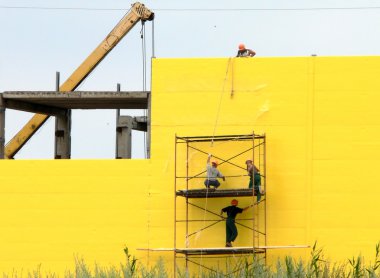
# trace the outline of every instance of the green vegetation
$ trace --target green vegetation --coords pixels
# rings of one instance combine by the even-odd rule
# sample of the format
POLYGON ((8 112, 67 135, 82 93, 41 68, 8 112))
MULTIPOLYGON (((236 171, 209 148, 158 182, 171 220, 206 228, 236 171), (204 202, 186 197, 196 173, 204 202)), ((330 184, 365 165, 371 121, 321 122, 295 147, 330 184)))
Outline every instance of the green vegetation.
MULTIPOLYGON (((286 257, 282 260, 278 260, 277 264, 272 266, 266 266, 260 258, 254 256, 240 258, 238 261, 226 260, 225 267, 212 270, 202 268, 199 273, 190 275, 183 269, 177 269, 177 276, 183 278, 195 277, 210 278, 222 278, 249 277, 280 278, 284 277, 291 278, 339 278, 344 277, 351 278, 358 278, 367 277, 369 278, 380 277, 380 243, 376 244, 375 260, 366 264, 362 256, 354 257, 341 264, 334 263, 334 264, 323 258, 322 249, 318 249, 315 243, 311 250, 311 257, 308 263, 301 260, 296 260, 290 257, 286 257)), ((158 261, 155 266, 148 268, 143 265, 139 264, 136 258, 129 254, 128 248, 125 248, 126 262, 118 267, 114 266, 106 267, 101 267, 97 265, 92 269, 80 258, 75 258, 75 271, 66 271, 64 278, 160 278, 173 277, 172 273, 167 271, 162 260, 158 261)), ((36 270, 29 272, 25 275, 14 271, 12 274, 3 274, 3 278, 59 278, 59 276, 53 273, 42 273, 40 264, 36 270)))

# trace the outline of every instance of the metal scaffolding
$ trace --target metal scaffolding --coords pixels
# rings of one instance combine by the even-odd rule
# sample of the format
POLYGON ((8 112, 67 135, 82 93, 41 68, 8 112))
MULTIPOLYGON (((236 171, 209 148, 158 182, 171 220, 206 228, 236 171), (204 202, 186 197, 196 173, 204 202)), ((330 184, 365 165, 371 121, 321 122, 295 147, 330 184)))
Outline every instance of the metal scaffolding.
MULTIPOLYGON (((206 179, 205 170, 197 172, 192 170, 193 163, 191 163, 190 150, 198 153, 202 155, 208 155, 207 148, 208 143, 212 145, 216 142, 228 142, 233 145, 233 149, 238 150, 242 145, 244 149, 232 154, 226 158, 213 155, 220 161, 219 165, 226 164, 239 171, 239 173, 232 173, 224 176, 229 180, 240 179, 246 179, 247 175, 246 170, 241 162, 248 158, 259 168, 261 179, 261 187, 266 191, 267 187, 266 180, 266 162, 265 135, 258 135, 253 133, 246 135, 197 136, 188 137, 178 136, 175 137, 175 154, 174 219, 174 269, 177 270, 177 259, 184 259, 187 270, 189 262, 209 270, 213 271, 213 269, 202 262, 202 258, 227 258, 233 256, 253 256, 260 255, 260 258, 266 261, 267 232, 266 209, 266 194, 264 193, 260 201, 255 201, 255 192, 254 188, 250 188, 245 184, 233 184, 233 188, 226 188, 213 190, 207 188, 199 189, 199 181, 195 187, 192 183, 194 179, 206 179), (235 219, 238 226, 252 231, 252 241, 249 246, 243 247, 192 248, 190 245, 190 238, 207 229, 211 229, 217 223, 224 222, 226 218, 208 208, 196 204, 193 199, 223 198, 226 197, 252 197, 253 209, 249 218, 235 219), (209 215, 218 217, 218 219, 207 220, 203 219, 192 218, 192 209, 197 210, 202 210, 209 215), (179 240, 178 225, 182 224, 186 225, 183 229, 185 233, 184 237, 185 247, 178 246, 177 240, 179 240), (179 210, 177 197, 183 197, 185 201, 185 207, 184 220, 179 215, 179 210), (193 232, 189 224, 194 222, 203 222, 203 227, 193 232), (201 262, 197 262, 195 258, 201 258, 201 262), (242 224, 247 222, 251 224, 242 224)), ((222 146, 222 148, 227 148, 230 146, 222 146)))
POLYGON ((267 246, 267 218, 266 213, 267 203, 266 138, 265 134, 259 135, 253 133, 246 135, 200 136, 185 137, 175 135, 174 189, 174 245, 170 248, 137 248, 144 251, 174 252, 174 277, 177 277, 177 270, 183 269, 178 267, 177 260, 182 260, 189 276, 189 262, 199 268, 198 276, 201 276, 202 269, 219 273, 219 264, 214 268, 215 264, 221 259, 225 261, 226 272, 222 274, 228 276, 237 273, 255 262, 260 261, 267 263, 267 250, 302 248, 311 248, 307 245, 285 245, 267 246), (221 207, 220 203, 227 197, 251 198, 253 209, 248 218, 236 218, 235 223, 251 238, 251 243, 247 246, 231 247, 211 246, 208 240, 210 235, 214 238, 215 234, 210 232, 218 223, 222 223, 227 219, 214 211, 215 206, 221 207), (210 190, 198 181, 207 178, 205 166, 199 161, 209 155, 208 148, 213 150, 213 157, 220 161, 219 165, 225 164, 230 166, 225 177, 229 180, 228 185, 222 184, 221 188, 210 190), (244 164, 247 159, 252 160, 254 165, 259 169, 261 180, 261 186, 264 192, 259 202, 255 200, 256 195, 255 187, 249 189, 246 183, 248 175, 244 164), (202 233, 211 233, 198 237, 207 240, 193 245, 189 242, 202 233), (203 216, 210 215, 212 219, 200 218, 199 212, 204 212, 203 216), (204 200, 205 205, 200 204, 204 200), (237 169, 237 173, 232 169, 237 169), (207 201, 211 204, 207 206, 207 201))

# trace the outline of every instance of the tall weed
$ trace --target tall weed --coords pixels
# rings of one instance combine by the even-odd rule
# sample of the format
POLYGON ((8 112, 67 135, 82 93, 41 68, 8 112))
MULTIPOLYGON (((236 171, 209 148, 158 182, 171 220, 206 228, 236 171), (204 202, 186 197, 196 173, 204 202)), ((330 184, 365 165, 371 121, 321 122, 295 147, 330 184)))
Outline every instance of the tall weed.
MULTIPOLYGON (((274 266, 266 266, 263 258, 257 255, 230 258, 225 260, 225 266, 205 269, 198 273, 189 273, 187 269, 179 268, 176 271, 177 277, 182 278, 240 278, 238 277, 280 278, 373 278, 380 277, 379 273, 380 269, 380 242, 376 245, 374 261, 366 265, 362 256, 353 257, 342 263, 332 263, 324 259, 322 249, 317 247, 316 241, 311 249, 310 258, 307 262, 300 259, 296 260, 289 256, 278 260, 274 266)), ((75 267, 74 271, 66 271, 63 278, 163 278, 174 277, 174 274, 166 269, 163 259, 159 259, 155 265, 149 268, 139 263, 135 257, 130 254, 127 246, 124 250, 126 258, 125 262, 118 267, 113 266, 107 267, 102 267, 95 263, 95 267, 91 267, 85 262, 83 258, 75 257, 75 267)), ((36 269, 26 273, 26 278, 59 278, 59 275, 52 273, 42 273, 40 264, 36 269)), ((13 271, 10 275, 3 272, 3 278, 24 278, 23 272, 13 271)))

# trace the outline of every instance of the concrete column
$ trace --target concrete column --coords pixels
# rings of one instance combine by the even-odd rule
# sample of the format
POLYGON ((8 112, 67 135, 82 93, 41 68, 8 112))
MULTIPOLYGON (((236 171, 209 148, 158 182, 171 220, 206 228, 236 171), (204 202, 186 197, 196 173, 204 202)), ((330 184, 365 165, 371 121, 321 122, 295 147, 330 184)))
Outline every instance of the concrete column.
POLYGON ((132 143, 132 133, 133 121, 133 117, 129 116, 119 116, 116 129, 116 138, 117 146, 116 151, 117 149, 116 158, 119 159, 126 159, 124 158, 130 159, 131 157, 132 143))
POLYGON ((55 159, 70 159, 71 155, 71 110, 67 109, 66 116, 56 116, 55 127, 55 159))
POLYGON ((5 139, 5 107, 2 94, 0 94, 0 159, 4 159, 5 139))
MULTIPOLYGON (((56 116, 55 123, 55 150, 54 159, 71 159, 71 110, 67 108, 65 115, 61 116, 56 116)), ((56 74, 56 91, 59 91, 60 81, 59 83, 60 78, 59 71, 56 74)))

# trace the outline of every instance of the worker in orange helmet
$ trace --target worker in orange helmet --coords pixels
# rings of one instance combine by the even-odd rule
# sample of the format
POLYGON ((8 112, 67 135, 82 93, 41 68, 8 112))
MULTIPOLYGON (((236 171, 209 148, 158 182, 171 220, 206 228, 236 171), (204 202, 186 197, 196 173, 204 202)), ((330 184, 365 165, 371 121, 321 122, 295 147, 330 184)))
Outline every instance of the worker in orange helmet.
POLYGON ((210 163, 212 155, 210 153, 208 156, 206 169, 207 177, 204 183, 206 187, 207 188, 211 188, 212 185, 214 188, 215 189, 219 187, 220 185, 220 183, 217 178, 222 178, 224 182, 225 180, 225 178, 217 168, 218 164, 219 163, 215 160, 210 163))
POLYGON ((244 44, 240 43, 242 44, 239 44, 239 49, 236 57, 252 57, 256 55, 256 52, 250 49, 247 49, 244 44))
POLYGON ((241 208, 237 207, 238 203, 238 200, 234 199, 231 202, 231 206, 226 207, 221 210, 221 214, 222 216, 225 211, 227 213, 226 224, 226 247, 232 247, 232 243, 236 238, 238 234, 237 228, 235 224, 235 219, 237 214, 242 212, 248 209, 254 205, 247 206, 249 207, 241 208))

